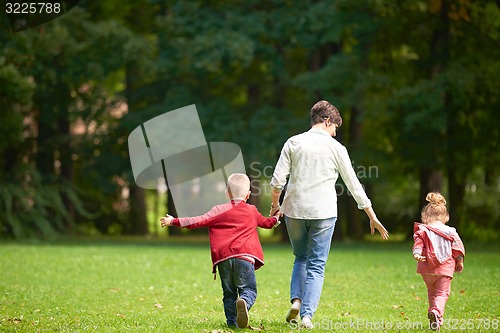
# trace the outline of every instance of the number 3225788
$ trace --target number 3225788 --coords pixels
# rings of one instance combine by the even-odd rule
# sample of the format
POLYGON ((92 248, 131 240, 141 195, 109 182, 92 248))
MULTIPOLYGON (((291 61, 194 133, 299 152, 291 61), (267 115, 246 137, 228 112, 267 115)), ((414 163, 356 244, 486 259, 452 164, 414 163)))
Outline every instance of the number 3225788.
POLYGON ((10 14, 51 14, 56 13, 56 14, 61 12, 61 3, 30 2, 25 3, 5 3, 5 13, 10 14))

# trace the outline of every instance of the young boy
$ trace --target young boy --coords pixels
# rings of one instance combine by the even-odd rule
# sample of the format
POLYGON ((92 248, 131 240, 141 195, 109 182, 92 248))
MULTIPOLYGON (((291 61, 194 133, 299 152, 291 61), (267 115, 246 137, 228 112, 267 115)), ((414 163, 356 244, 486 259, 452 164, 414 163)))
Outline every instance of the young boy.
POLYGON ((254 271, 264 265, 262 248, 258 236, 257 227, 271 229, 279 224, 279 211, 271 217, 267 218, 261 215, 254 206, 246 203, 250 195, 250 179, 244 174, 236 173, 229 176, 226 192, 226 197, 231 200, 225 204, 215 206, 206 214, 195 217, 175 218, 169 215, 160 219, 162 227, 167 226, 175 226, 190 229, 208 227, 209 232, 214 278, 218 266, 223 292, 223 299, 224 309, 228 326, 236 326, 245 329, 248 325, 248 312, 255 302, 257 295, 256 281, 254 271))

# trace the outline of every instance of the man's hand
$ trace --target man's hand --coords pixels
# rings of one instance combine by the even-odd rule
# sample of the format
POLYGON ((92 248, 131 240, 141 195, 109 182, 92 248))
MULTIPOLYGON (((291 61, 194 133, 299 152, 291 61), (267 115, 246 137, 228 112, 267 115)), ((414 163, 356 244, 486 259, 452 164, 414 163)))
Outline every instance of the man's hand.
POLYGON ((370 227, 372 236, 375 232, 375 229, 378 230, 384 240, 386 240, 389 238, 389 234, 385 227, 382 224, 377 218, 371 218, 370 221, 370 227))
POLYGON ((364 210, 368 217, 370 221, 370 227, 372 236, 375 232, 375 229, 377 229, 381 235, 384 240, 387 240, 389 237, 389 233, 378 219, 372 207, 366 207, 368 208, 364 208, 364 210))
POLYGON ((173 216, 167 214, 165 217, 160 218, 161 226, 162 228, 166 226, 171 226, 174 218, 173 216))

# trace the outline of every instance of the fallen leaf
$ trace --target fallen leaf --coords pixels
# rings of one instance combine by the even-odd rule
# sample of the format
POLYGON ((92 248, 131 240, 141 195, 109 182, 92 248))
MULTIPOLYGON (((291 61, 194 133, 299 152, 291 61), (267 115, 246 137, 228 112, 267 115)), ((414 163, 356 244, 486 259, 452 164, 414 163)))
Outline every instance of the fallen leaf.
POLYGON ((465 291, 463 288, 461 291, 460 289, 460 294, 464 294, 465 292, 465 291))
POLYGON ((154 307, 161 309, 163 309, 163 307, 160 303, 156 303, 155 305, 154 303, 154 307))
POLYGON ((415 299, 415 300, 419 301, 417 300, 421 300, 422 299, 418 296, 416 296, 415 299))
POLYGON ((125 318, 124 317, 126 316, 124 315, 119 313, 119 314, 116 315, 119 317, 125 318))
POLYGON ((10 321, 17 325, 18 323, 19 325, 22 321, 22 319, 18 318, 9 318, 8 321, 10 321))
POLYGON ((259 332, 263 330, 264 329, 262 325, 259 327, 254 327, 249 325, 247 328, 253 331, 257 331, 259 332))

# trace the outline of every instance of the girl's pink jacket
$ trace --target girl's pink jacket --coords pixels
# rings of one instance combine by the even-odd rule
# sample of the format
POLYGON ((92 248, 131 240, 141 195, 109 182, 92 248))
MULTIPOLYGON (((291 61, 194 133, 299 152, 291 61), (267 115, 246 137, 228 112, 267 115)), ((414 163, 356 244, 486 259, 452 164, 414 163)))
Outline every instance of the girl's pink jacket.
POLYGON ((418 262, 417 269, 417 273, 424 274, 429 274, 442 275, 452 277, 455 270, 455 266, 456 258, 460 256, 465 257, 465 248, 455 228, 444 225, 439 226, 439 228, 415 222, 414 225, 414 239, 413 254, 419 254, 426 257, 426 262, 418 262))

